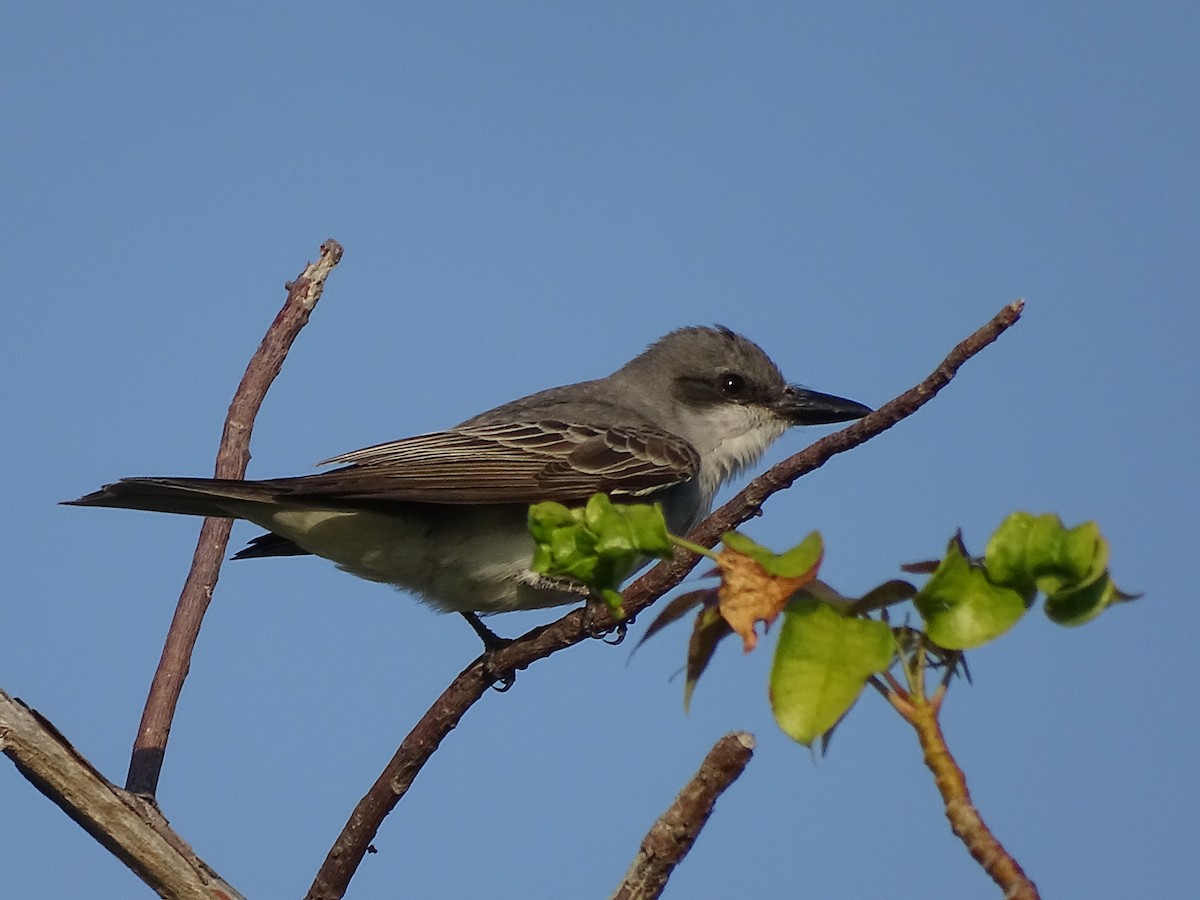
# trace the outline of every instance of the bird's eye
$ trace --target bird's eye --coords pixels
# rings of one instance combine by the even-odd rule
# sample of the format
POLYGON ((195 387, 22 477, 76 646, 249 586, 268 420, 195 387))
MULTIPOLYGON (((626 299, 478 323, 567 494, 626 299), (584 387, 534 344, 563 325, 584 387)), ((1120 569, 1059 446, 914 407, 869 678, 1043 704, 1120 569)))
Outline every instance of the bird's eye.
POLYGON ((718 383, 721 391, 725 396, 733 398, 741 396, 745 392, 746 386, 744 378, 739 374, 730 372, 722 374, 719 378, 718 383))

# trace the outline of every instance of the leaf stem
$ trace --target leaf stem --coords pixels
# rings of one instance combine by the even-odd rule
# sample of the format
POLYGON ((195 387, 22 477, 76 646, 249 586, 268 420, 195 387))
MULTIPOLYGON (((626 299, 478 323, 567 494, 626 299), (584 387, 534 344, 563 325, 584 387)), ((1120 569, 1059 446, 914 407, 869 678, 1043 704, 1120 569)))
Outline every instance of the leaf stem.
POLYGON ((668 534, 669 539, 677 546, 694 553, 702 555, 716 561, 718 558, 718 554, 710 549, 681 537, 672 534, 668 534))

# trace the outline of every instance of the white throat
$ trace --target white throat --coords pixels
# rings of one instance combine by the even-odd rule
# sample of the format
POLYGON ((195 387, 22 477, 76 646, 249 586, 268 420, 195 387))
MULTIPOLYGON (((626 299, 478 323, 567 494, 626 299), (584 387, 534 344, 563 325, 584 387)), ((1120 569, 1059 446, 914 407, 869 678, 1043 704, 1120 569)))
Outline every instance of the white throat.
POLYGON ((701 456, 699 487, 706 506, 710 504, 717 491, 729 480, 759 460, 768 447, 788 429, 788 423, 764 409, 750 406, 727 405, 707 410, 702 414, 687 414, 679 435, 690 441, 701 456))

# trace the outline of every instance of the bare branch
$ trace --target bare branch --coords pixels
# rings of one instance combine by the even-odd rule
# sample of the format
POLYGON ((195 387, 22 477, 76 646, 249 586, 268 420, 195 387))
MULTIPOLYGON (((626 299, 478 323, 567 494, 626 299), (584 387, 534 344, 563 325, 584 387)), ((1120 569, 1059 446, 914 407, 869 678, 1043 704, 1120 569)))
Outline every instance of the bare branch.
POLYGON ((753 736, 746 732, 734 732, 723 737, 712 748, 699 769, 672 804, 653 825, 642 842, 633 863, 613 896, 613 900, 653 900, 661 895, 672 872, 690 850, 712 812, 718 797, 742 774, 752 755, 755 744, 753 736))
MULTIPOLYGON (((454 680, 401 743, 394 756, 354 810, 315 878, 306 900, 334 900, 342 896, 384 818, 395 806, 433 752, 493 681, 489 672, 514 672, 592 636, 598 629, 615 627, 618 623, 597 604, 586 617, 582 608, 571 611, 554 623, 534 629, 494 653, 486 668, 481 657, 469 666, 454 680)), ((950 381, 965 362, 985 348, 1018 320, 1024 305, 1020 299, 1004 307, 992 320, 956 346, 926 379, 850 427, 826 437, 768 470, 697 527, 688 537, 694 542, 711 548, 725 532, 756 515, 768 496, 791 485, 796 479, 824 464, 828 459, 882 433, 923 406, 950 381)), ((700 559, 696 554, 678 550, 674 559, 657 565, 623 592, 625 612, 630 619, 682 581, 700 559)))
MULTIPOLYGON (((207 518, 202 525, 192 565, 184 585, 150 689, 132 753, 125 789, 151 798, 156 791, 175 710, 190 664, 192 652, 217 580, 232 528, 232 520, 207 518)), ((249 363, 229 408, 216 460, 215 477, 237 479, 244 477, 250 457, 249 444, 254 420, 269 387, 281 369, 285 356, 321 296, 326 278, 342 256, 342 245, 331 239, 322 244, 318 261, 308 265, 297 279, 287 285, 288 297, 249 363)))
POLYGON ((162 897, 177 900, 239 900, 243 896, 212 871, 172 829, 151 802, 118 788, 102 777, 51 724, 34 711, 0 690, 0 748, 26 779, 66 813, 162 897))

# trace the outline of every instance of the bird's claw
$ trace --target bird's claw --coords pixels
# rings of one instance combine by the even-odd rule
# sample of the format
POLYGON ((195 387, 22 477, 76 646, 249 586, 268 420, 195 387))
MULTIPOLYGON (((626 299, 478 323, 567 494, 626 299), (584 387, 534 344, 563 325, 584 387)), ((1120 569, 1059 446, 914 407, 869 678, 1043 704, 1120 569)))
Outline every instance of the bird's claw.
POLYGON ((606 643, 614 646, 620 644, 625 638, 629 625, 633 623, 634 617, 629 617, 617 622, 613 625, 599 625, 596 620, 598 615, 610 612, 609 608, 604 601, 593 598, 589 598, 584 607, 584 614, 582 626, 585 633, 591 638, 602 640, 606 643), (613 639, 608 639, 611 634, 613 639))
POLYGON ((474 612, 462 612, 461 614, 484 644, 484 651, 481 657, 481 663, 484 673, 492 680, 491 689, 501 693, 508 691, 516 683, 516 669, 500 670, 494 664, 494 655, 513 641, 500 637, 486 627, 474 612))
POLYGON ((516 683, 516 668, 501 669, 495 665, 495 656, 501 649, 511 641, 506 640, 496 646, 486 647, 480 659, 480 664, 484 674, 491 681, 490 688, 499 693, 507 692, 516 683))
POLYGON ((516 680, 516 670, 512 669, 502 672, 495 669, 492 665, 490 652, 485 652, 483 662, 484 673, 492 679, 491 689, 499 693, 504 693, 512 688, 516 680))
POLYGON ((621 644, 627 636, 628 626, 631 620, 624 620, 616 624, 616 628, 611 631, 611 637, 607 635, 601 635, 600 638, 607 644, 614 646, 621 644))

